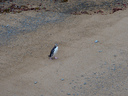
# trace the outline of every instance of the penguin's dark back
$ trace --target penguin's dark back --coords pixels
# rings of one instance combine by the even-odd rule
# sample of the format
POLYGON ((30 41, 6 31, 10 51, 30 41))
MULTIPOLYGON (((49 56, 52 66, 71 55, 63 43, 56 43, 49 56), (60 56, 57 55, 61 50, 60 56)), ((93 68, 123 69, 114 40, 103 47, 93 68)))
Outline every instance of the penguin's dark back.
POLYGON ((50 53, 49 57, 52 57, 54 53, 54 51, 56 47, 57 46, 54 46, 50 53))

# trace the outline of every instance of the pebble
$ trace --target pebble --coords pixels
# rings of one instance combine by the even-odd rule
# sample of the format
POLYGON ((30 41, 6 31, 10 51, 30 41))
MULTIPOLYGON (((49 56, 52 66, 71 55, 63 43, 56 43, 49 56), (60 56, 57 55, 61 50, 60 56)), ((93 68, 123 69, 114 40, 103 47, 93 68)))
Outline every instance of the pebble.
POLYGON ((72 95, 69 93, 67 93, 67 95, 72 95))
POLYGON ((106 62, 103 64, 106 65, 108 63, 106 62))
POLYGON ((64 81, 63 77, 61 80, 62 81, 64 81))
POLYGON ((7 28, 9 25, 6 25, 7 28))
POLYGON ((86 82, 84 82, 84 85, 86 85, 86 82))
POLYGON ((9 34, 12 32, 8 31, 9 34))
POLYGON ((95 43, 98 43, 100 41, 96 40, 95 39, 95 43))
POLYGON ((37 84, 37 81, 35 81, 34 84, 37 84))
POLYGON ((115 71, 116 70, 116 66, 114 65, 112 66, 115 67, 111 70, 115 71))
POLYGON ((77 87, 75 86, 73 87, 71 88, 74 89, 77 87))
POLYGON ((114 57, 117 57, 117 55, 114 55, 114 57))
POLYGON ((101 52, 102 52, 102 50, 98 51, 101 52))

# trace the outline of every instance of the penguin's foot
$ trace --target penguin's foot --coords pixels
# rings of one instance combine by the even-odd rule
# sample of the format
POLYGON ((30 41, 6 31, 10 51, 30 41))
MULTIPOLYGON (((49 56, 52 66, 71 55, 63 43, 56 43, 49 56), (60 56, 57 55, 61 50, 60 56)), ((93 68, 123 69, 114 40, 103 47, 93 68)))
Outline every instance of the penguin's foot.
POLYGON ((55 59, 58 59, 56 56, 55 59))

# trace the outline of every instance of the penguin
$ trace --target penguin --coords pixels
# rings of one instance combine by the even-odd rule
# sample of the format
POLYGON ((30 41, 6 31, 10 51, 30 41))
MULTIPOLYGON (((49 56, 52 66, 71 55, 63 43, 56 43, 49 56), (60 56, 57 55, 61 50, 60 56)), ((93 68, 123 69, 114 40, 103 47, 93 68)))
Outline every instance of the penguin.
MULTIPOLYGON (((50 53, 51 54, 47 56, 51 59, 53 59, 53 58, 56 54, 58 51, 58 44, 55 44, 55 45, 52 49, 50 53)), ((57 57, 54 58, 57 59, 57 57)))

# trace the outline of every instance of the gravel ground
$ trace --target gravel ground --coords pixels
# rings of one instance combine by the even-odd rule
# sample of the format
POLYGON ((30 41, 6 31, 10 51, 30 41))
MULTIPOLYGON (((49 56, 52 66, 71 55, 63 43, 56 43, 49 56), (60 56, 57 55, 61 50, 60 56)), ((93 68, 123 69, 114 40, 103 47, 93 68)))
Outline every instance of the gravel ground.
POLYGON ((89 96, 91 93, 93 96, 95 95, 97 96, 97 91, 98 93, 98 94, 102 94, 102 96, 115 96, 115 92, 119 91, 123 91, 122 90, 126 93, 127 93, 128 89, 126 86, 128 86, 127 81, 128 80, 122 78, 127 78, 128 74, 127 73, 128 67, 126 62, 124 62, 117 64, 118 63, 114 64, 109 64, 106 62, 102 64, 101 64, 100 68, 105 70, 101 72, 96 72, 89 74, 89 77, 87 73, 83 74, 79 75, 81 76, 76 76, 76 78, 75 78, 71 81, 69 81, 69 85, 72 90, 70 94, 73 96, 86 96, 84 95, 89 96), (92 90, 91 92, 88 90, 92 90))
POLYGON ((0 45, 2 45, 8 43, 8 42, 11 38, 11 37, 20 33, 26 33, 31 32, 37 30, 38 27, 48 23, 55 23, 62 22, 64 19, 65 18, 68 16, 70 15, 68 15, 63 13, 51 12, 38 12, 40 13, 35 13, 35 16, 26 16, 26 15, 21 13, 23 19, 21 20, 19 20, 19 17, 14 18, 8 15, 8 16, 5 17, 9 19, 9 20, 13 20, 11 19, 15 20, 15 23, 16 21, 18 25, 16 26, 10 25, 6 23, 6 25, 0 24, 0 45))
MULTIPOLYGON (((20 33, 26 32, 30 32, 36 30, 41 24, 41 26, 48 23, 56 23, 62 21, 68 16, 70 16, 70 14, 75 12, 75 13, 83 11, 89 11, 94 12, 97 10, 101 10, 102 9, 106 11, 112 11, 112 9, 116 7, 120 8, 124 8, 125 7, 124 4, 128 5, 127 4, 128 0, 114 0, 104 1, 100 1, 94 2, 96 1, 80 0, 73 0, 75 1, 70 0, 70 2, 61 3, 57 1, 54 4, 53 0, 43 1, 42 0, 32 1, 30 0, 29 2, 25 0, 26 1, 17 0, 12 2, 20 6, 21 5, 23 4, 28 6, 28 3, 33 6, 38 6, 41 2, 41 9, 42 7, 46 7, 46 9, 50 11, 47 11, 42 10, 42 12, 38 13, 33 17, 34 16, 25 16, 25 14, 20 14, 24 16, 24 19, 20 20, 18 20, 18 17, 16 18, 11 17, 7 14, 6 18, 8 18, 8 20, 14 20, 21 26, 13 26, 8 24, 4 25, 1 22, 0 27, 0 45, 7 44, 7 43, 10 39, 10 37, 20 33), (36 5, 33 5, 34 4, 36 5)), ((13 3, 8 2, 3 2, 5 3, 0 3, 0 9, 3 6, 7 6, 13 3)), ((101 12, 103 12, 102 10, 101 12)), ((89 12, 85 12, 87 13, 89 12)), ((98 12, 100 11, 97 11, 98 12)))

